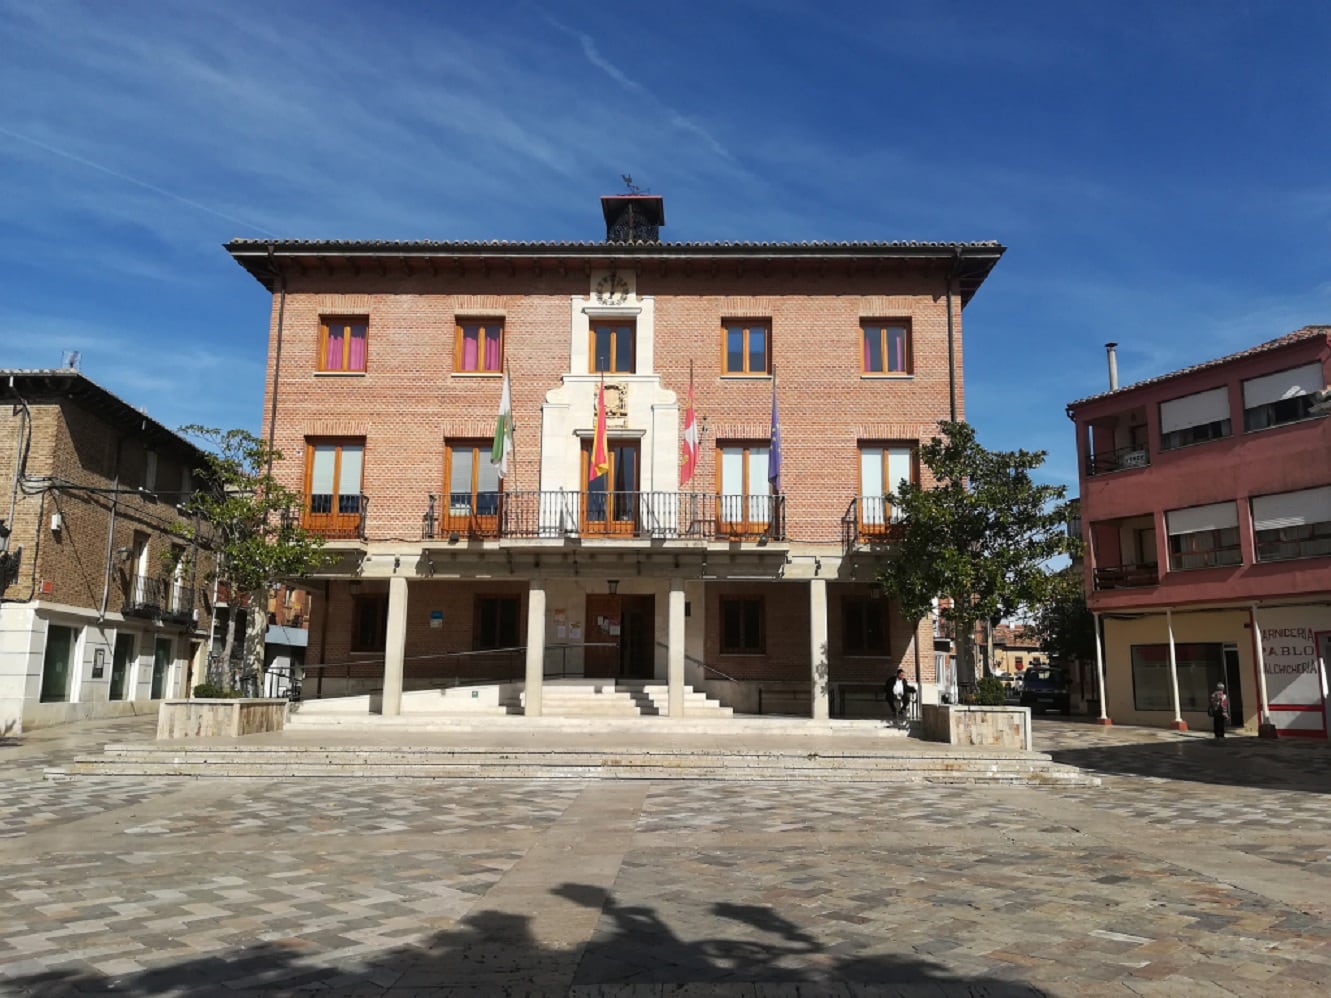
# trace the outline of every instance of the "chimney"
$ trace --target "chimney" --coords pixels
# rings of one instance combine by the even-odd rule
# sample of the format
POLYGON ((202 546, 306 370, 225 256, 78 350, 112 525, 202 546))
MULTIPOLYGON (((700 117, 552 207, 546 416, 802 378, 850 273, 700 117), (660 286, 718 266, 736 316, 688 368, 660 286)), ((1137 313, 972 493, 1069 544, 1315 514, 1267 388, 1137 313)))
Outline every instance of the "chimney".
POLYGON ((663 198, 658 195, 630 193, 618 195, 602 196, 601 203, 606 225, 606 241, 612 243, 659 242, 659 228, 665 224, 663 198))
POLYGON ((1107 353, 1109 387, 1110 391, 1114 391, 1118 390, 1119 384, 1116 352, 1117 342, 1110 342, 1105 345, 1107 353))

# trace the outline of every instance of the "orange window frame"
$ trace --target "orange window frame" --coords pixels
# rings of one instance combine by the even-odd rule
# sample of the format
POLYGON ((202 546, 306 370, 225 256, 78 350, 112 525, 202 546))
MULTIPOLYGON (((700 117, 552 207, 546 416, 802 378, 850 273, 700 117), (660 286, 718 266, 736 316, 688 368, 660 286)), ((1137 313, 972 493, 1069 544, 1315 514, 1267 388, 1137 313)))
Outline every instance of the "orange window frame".
POLYGON ((364 373, 368 370, 369 332, 369 318, 363 316, 328 316, 320 318, 320 333, 316 363, 316 370, 323 372, 364 373), (362 367, 349 368, 351 340, 350 329, 354 326, 362 326, 365 330, 365 347, 362 367), (340 326, 346 331, 343 337, 341 366, 333 367, 327 365, 328 343, 330 328, 340 326))
POLYGON ((905 319, 863 319, 860 324, 861 334, 859 344, 861 367, 861 373, 868 376, 889 377, 902 377, 912 375, 914 371, 913 358, 913 331, 910 321, 905 319), (889 339, 889 330, 900 329, 904 333, 903 365, 900 370, 892 369, 890 360, 889 339), (870 368, 864 350, 865 339, 872 332, 878 332, 878 346, 883 366, 881 371, 870 368))
POLYGON ((636 374, 636 321, 632 319, 594 320, 590 323, 588 344, 590 373, 603 374, 636 374), (597 368, 596 344, 598 329, 610 329, 609 350, 609 364, 605 369, 597 368), (617 366, 620 352, 619 337, 625 333, 629 336, 628 361, 628 368, 622 369, 617 366))
POLYGON ((456 321, 453 366, 454 372, 485 374, 497 374, 503 371, 505 351, 505 323, 503 318, 474 319, 460 318, 456 321), (463 366, 465 331, 470 328, 475 328, 479 330, 477 341, 477 367, 469 369, 463 366), (492 339, 498 339, 498 365, 492 368, 484 366, 485 346, 492 339))
POLYGON ((720 341, 720 369, 723 375, 767 375, 771 373, 773 358, 772 324, 770 319, 731 319, 722 321, 720 341), (762 369, 757 370, 750 368, 750 338, 754 331, 761 331, 764 336, 764 356, 762 369), (729 355, 728 342, 731 329, 740 328, 742 339, 741 361, 739 369, 732 369, 729 365, 729 355))

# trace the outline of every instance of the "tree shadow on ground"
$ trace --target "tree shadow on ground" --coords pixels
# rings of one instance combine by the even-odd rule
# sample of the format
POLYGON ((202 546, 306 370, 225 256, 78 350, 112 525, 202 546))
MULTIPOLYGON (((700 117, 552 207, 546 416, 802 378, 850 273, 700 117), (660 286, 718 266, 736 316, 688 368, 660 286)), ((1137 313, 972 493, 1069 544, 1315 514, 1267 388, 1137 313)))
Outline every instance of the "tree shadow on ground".
POLYGON ((1317 793, 1331 793, 1331 749, 1323 741, 1316 744, 1249 737, 1206 738, 1191 737, 1175 741, 1044 749, 1056 762, 1072 765, 1095 774, 1146 777, 1210 784, 1292 790, 1317 793))
POLYGON ((532 936, 530 915, 494 910, 479 910, 417 945, 401 945, 361 960, 325 962, 308 954, 309 941, 255 943, 224 955, 201 956, 113 977, 80 966, 9 978, 5 993, 49 998, 102 992, 140 998, 148 996, 319 996, 325 998, 384 996, 573 996, 755 995, 753 985, 770 985, 791 996, 957 994, 1006 998, 1047 994, 1034 985, 995 976, 962 977, 917 954, 864 954, 845 940, 829 946, 772 908, 717 902, 708 908, 709 924, 720 924, 725 934, 686 941, 649 905, 620 905, 612 894, 596 886, 569 883, 551 893, 600 913, 598 926, 587 944, 565 948, 545 947, 532 936))

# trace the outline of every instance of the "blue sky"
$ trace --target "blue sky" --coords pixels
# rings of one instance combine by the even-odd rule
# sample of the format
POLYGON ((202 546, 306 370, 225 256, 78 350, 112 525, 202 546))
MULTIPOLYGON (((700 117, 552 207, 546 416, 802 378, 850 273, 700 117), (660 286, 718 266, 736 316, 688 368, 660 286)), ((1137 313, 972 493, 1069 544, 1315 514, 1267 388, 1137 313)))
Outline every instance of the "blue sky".
POLYGON ((602 239, 598 195, 619 191, 623 172, 667 201, 667 240, 999 240, 1010 249, 965 313, 967 412, 987 447, 1048 449, 1047 479, 1075 486, 1074 439, 1064 404, 1106 388, 1104 342, 1116 340, 1125 384, 1331 319, 1327 242, 1331 210, 1331 78, 1325 70, 1331 6, 1321 3, 832 2, 508 3, 83 2, 0 0, 0 367, 58 367, 63 350, 81 350, 83 372, 171 427, 191 422, 259 429, 269 299, 220 247, 228 238, 602 239))

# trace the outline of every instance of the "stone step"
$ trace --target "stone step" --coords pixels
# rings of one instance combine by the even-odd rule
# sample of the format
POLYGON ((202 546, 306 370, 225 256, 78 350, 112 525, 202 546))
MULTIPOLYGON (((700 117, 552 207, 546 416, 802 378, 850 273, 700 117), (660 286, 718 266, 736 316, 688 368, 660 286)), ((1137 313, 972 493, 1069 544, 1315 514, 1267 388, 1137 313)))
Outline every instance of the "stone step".
POLYGON ((88 777, 185 777, 415 779, 603 779, 790 781, 808 780, 881 783, 962 783, 1096 786, 1100 780, 1037 753, 935 751, 829 752, 657 749, 498 749, 469 747, 220 745, 142 744, 108 745, 101 756, 82 757, 45 773, 52 780, 88 777))

